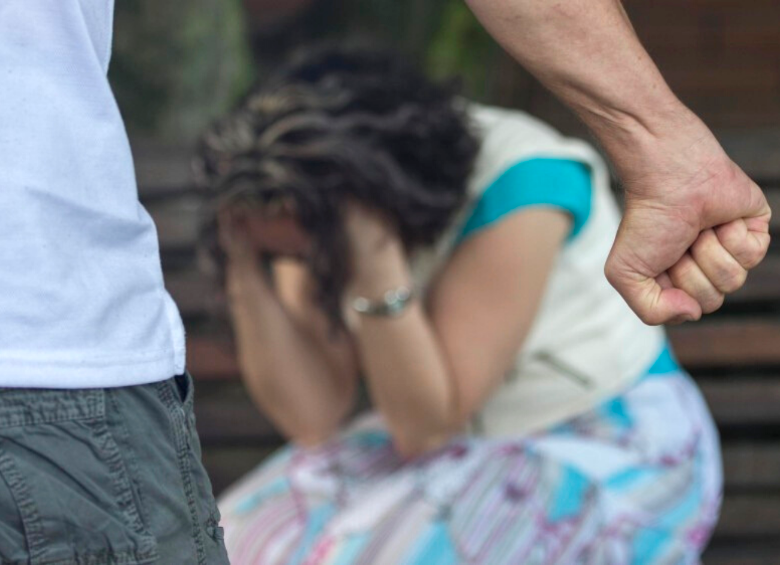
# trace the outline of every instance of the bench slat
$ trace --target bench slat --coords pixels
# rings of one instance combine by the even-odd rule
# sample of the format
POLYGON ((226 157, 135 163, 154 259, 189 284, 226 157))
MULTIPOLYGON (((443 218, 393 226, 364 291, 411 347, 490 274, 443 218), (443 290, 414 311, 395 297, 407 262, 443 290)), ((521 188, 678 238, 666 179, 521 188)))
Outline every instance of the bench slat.
MULTIPOLYGON (((180 197, 164 199, 157 202, 146 202, 146 208, 154 220, 157 227, 161 248, 164 252, 172 248, 193 248, 196 244, 197 240, 201 199, 196 195, 186 191, 180 197)), ((780 208, 780 190, 768 190, 766 194, 771 207, 776 210, 780 208)), ((773 233, 780 231, 780 214, 775 214, 770 222, 773 233)))
POLYGON ((196 245, 198 236, 201 201, 197 196, 187 195, 173 199, 162 200, 146 207, 156 225, 162 253, 173 250, 192 250, 196 245))
POLYGON ((219 338, 206 336, 190 335, 187 340, 187 365, 190 371, 201 381, 212 380, 235 380, 239 374, 239 371, 232 344, 224 337, 219 338))
MULTIPOLYGON (((168 269, 165 274, 166 286, 176 302, 182 314, 185 318, 199 318, 208 314, 210 305, 216 291, 214 285, 194 265, 186 270, 168 269)), ((776 302, 780 309, 780 256, 771 255, 758 267, 752 272, 745 286, 734 294, 728 297, 726 304, 727 309, 733 306, 740 307, 753 303, 759 303, 763 304, 776 302)), ((190 236, 182 234, 183 230, 171 236, 169 241, 174 239, 190 236)), ((704 322, 709 323, 706 317, 704 322)))
POLYGON ((261 446, 278 445, 282 440, 270 423, 253 404, 241 382, 217 384, 208 383, 209 386, 197 386, 195 409, 197 428, 203 445, 246 445, 261 446))
POLYGON ((717 367, 745 367, 761 365, 780 365, 780 324, 761 319, 716 320, 718 321, 707 321, 670 328, 669 335, 682 365, 690 369, 717 367))
POLYGON ((780 543, 773 541, 756 541, 752 540, 746 541, 725 540, 721 541, 719 537, 715 539, 705 553, 702 560, 705 565, 777 565, 780 554, 780 543))
POLYGON ((736 494, 727 494, 727 499, 723 506, 720 521, 716 529, 715 536, 725 538, 760 538, 776 540, 780 538, 780 494, 774 493, 736 494))
POLYGON ((780 443, 775 441, 763 443, 742 441, 736 442, 727 441, 723 447, 724 473, 727 488, 737 491, 755 490, 780 491, 780 443))
POLYGON ((193 187, 193 178, 191 165, 193 152, 190 148, 179 146, 174 146, 143 140, 131 140, 134 157, 135 166, 140 198, 146 203, 161 198, 168 198, 192 191, 193 187))
MULTIPOLYGON (((725 367, 736 368, 760 365, 780 365, 780 325, 766 321, 748 320, 692 324, 670 329, 670 337, 682 365, 691 370, 701 370, 714 367, 725 367)), ((230 343, 226 338, 195 334, 188 337, 188 368, 202 380, 218 379, 234 379, 239 372, 230 343)))
POLYGON ((780 425, 780 378, 762 378, 737 376, 723 379, 699 379, 699 384, 718 424, 722 426, 775 426, 780 425))
POLYGON ((219 496, 225 489, 257 466, 274 451, 276 447, 252 446, 208 446, 203 448, 203 463, 209 475, 215 495, 219 496))

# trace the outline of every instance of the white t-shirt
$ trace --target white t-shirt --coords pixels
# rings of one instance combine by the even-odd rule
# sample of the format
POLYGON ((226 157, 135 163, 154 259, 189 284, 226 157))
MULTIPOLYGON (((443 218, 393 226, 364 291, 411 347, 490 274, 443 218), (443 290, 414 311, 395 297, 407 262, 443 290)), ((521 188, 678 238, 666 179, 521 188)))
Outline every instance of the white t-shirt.
POLYGON ((111 51, 113 0, 1 0, 0 5, 0 386, 70 388, 124 386, 159 381, 184 371, 184 333, 179 313, 164 288, 155 225, 138 200, 131 154, 122 120, 106 77, 111 51))

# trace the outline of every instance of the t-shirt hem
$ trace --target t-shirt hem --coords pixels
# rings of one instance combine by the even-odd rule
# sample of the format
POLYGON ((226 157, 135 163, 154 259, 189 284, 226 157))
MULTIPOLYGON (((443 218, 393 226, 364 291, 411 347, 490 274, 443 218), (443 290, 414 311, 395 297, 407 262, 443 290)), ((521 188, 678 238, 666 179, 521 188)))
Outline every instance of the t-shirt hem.
POLYGON ((182 373, 185 365, 185 350, 180 350, 146 359, 124 360, 118 359, 113 362, 103 358, 99 364, 73 362, 65 363, 59 361, 49 362, 42 360, 3 360, 0 356, 0 387, 9 388, 39 388, 62 389, 111 388, 148 384, 165 380, 182 373))

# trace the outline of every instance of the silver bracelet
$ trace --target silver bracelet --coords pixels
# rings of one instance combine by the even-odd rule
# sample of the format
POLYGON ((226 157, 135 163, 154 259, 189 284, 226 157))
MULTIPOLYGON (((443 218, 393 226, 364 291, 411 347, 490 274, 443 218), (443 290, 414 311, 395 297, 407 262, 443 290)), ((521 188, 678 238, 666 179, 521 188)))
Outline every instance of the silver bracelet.
POLYGON ((360 314, 373 317, 384 317, 395 318, 401 315, 407 308, 414 298, 414 293, 412 289, 406 286, 402 286, 385 293, 382 299, 373 301, 364 297, 357 297, 352 303, 352 308, 360 314))

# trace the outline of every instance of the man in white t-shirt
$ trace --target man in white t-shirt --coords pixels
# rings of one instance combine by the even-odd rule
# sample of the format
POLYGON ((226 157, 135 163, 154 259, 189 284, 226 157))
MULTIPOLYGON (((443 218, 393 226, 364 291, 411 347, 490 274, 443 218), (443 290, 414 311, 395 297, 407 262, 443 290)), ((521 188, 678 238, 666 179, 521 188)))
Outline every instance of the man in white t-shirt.
MULTIPOLYGON (((202 465, 192 410, 192 382, 185 370, 184 334, 180 317, 163 284, 155 226, 138 201, 131 156, 122 121, 106 77, 111 47, 113 0, 1 0, 0 5, 0 561, 15 563, 144 563, 217 565, 228 562, 210 485, 202 465)), ((470 0, 473 8, 497 37, 585 119, 603 143, 626 182, 628 210, 608 271, 613 282, 643 319, 653 323, 694 318, 719 306, 723 294, 742 285, 745 270, 758 263, 766 250, 769 211, 759 190, 728 160, 700 122, 674 99, 637 41, 616 0, 572 0, 565 5, 534 0, 470 0)))
POLYGON ((192 383, 185 371, 184 331, 179 313, 164 288, 155 225, 138 201, 131 154, 124 127, 106 76, 111 50, 113 0, 3 0, 0 4, 0 388, 0 451, 0 563, 143 563, 220 565, 228 563, 210 483, 201 463, 192 410, 192 383))

